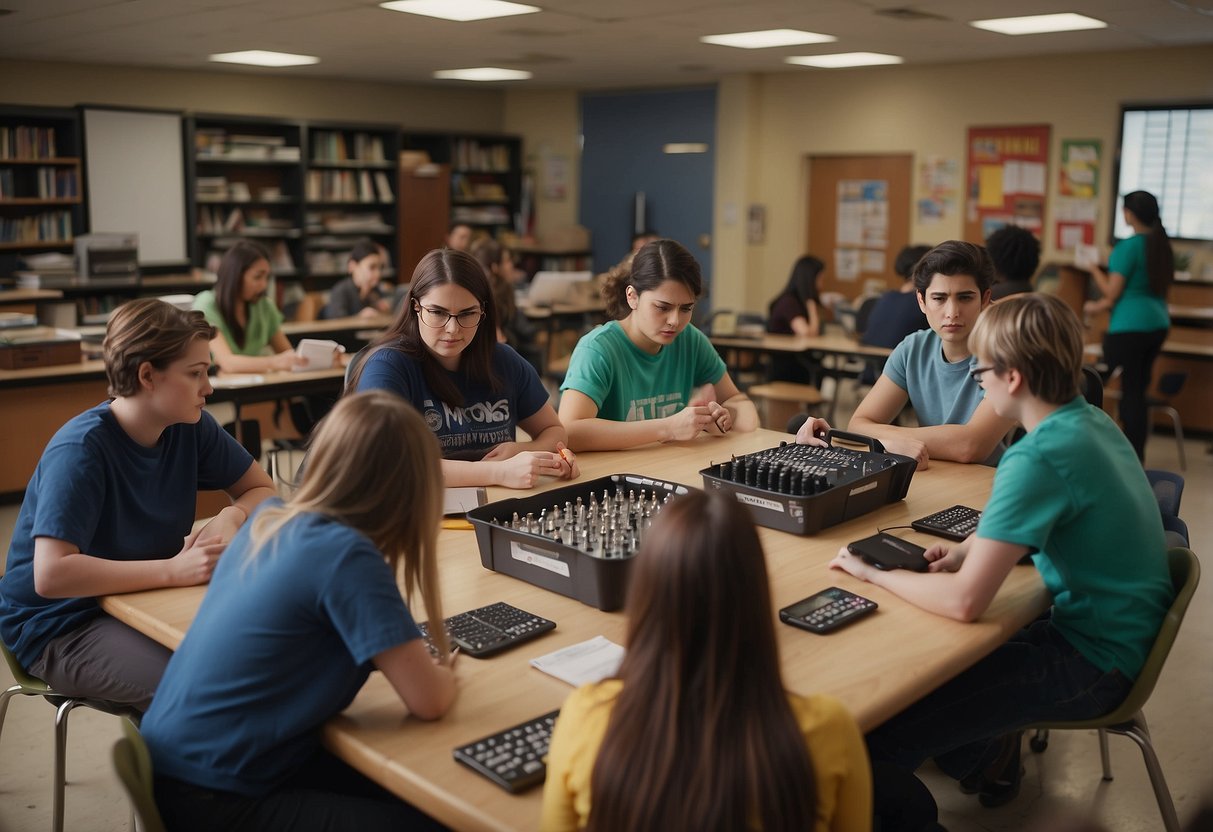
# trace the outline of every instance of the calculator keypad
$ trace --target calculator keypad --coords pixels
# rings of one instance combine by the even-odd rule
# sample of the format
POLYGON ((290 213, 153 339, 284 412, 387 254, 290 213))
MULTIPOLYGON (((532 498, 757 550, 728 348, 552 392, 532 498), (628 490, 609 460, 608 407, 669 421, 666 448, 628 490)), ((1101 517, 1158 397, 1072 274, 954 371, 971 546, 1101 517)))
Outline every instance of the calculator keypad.
MULTIPOLYGON (((532 614, 503 602, 493 604, 449 617, 445 621, 450 638, 461 650, 475 657, 483 657, 531 639, 556 627, 554 622, 532 614)), ((429 645, 429 635, 426 624, 419 625, 429 645)))
POLYGON ((545 758, 548 751, 558 710, 456 749, 453 753, 456 760, 468 766, 510 792, 519 792, 543 782, 546 775, 545 758))
POLYGON ((859 596, 852 595, 831 602, 824 606, 819 608, 804 616, 802 620, 812 628, 823 631, 842 625, 850 619, 855 617, 875 608, 875 603, 859 596))
POLYGON ((981 516, 981 512, 963 505, 957 505, 912 522, 912 527, 917 530, 959 541, 964 539, 970 534, 975 531, 981 516))

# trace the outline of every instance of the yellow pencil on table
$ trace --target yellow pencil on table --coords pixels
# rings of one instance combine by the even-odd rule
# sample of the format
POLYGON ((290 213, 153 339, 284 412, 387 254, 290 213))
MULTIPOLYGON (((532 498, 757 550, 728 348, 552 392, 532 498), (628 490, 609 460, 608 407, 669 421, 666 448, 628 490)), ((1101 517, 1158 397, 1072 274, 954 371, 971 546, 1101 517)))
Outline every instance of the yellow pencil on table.
POLYGON ((474 526, 471 522, 463 518, 453 517, 444 517, 441 522, 441 528, 445 529, 460 530, 473 530, 474 526))

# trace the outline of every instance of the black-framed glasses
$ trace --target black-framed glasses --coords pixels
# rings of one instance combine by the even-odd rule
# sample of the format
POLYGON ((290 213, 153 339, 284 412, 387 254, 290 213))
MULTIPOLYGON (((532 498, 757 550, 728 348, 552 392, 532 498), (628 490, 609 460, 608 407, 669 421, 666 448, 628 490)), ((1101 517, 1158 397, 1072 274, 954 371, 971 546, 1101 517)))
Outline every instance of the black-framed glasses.
POLYGON ((971 370, 969 374, 975 382, 980 383, 984 373, 997 370, 995 366, 988 366, 986 367, 978 367, 971 370))
POLYGON ((424 324, 432 328, 444 328, 453 317, 461 328, 472 328, 477 327, 485 315, 484 309, 476 309, 453 313, 443 309, 428 307, 418 304, 417 308, 419 320, 424 324))

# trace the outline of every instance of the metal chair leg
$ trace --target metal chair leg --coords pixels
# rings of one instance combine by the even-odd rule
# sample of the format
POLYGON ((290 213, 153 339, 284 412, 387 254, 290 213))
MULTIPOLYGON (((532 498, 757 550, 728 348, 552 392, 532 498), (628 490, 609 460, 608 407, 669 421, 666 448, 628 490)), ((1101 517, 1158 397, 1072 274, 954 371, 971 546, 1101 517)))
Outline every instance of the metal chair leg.
POLYGON ((1100 728, 1097 730, 1100 746, 1100 752, 1103 771, 1103 781, 1113 781, 1113 775, 1111 769, 1110 757, 1107 733, 1106 729, 1100 728))
POLYGON ((23 688, 18 684, 14 684, 0 694, 0 732, 2 732, 7 709, 9 702, 13 696, 19 693, 23 693, 23 688))
POLYGON ((1139 714, 1130 727, 1116 733, 1122 733, 1134 740, 1142 751, 1145 764, 1149 774, 1166 832, 1180 832, 1180 827, 1174 805, 1159 762, 1151 741, 1144 717, 1139 714))
POLYGON ((68 715, 80 702, 68 698, 60 704, 56 712, 54 764, 53 802, 52 823, 53 832, 63 832, 66 777, 66 758, 67 724, 68 715))

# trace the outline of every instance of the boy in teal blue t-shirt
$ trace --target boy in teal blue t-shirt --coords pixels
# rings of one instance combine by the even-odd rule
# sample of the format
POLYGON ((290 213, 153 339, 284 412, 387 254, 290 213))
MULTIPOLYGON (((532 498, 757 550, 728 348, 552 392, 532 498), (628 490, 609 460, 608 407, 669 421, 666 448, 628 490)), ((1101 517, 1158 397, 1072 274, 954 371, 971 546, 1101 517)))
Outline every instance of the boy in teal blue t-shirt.
POLYGON ((1109 712, 1123 701, 1142 666, 1173 597, 1160 514, 1152 490, 1130 445, 1110 418, 1078 395, 1083 347, 1080 322, 1064 303, 1053 296, 1023 293, 993 306, 984 313, 969 339, 979 364, 972 372, 998 414, 1022 422, 1028 434, 1006 452, 995 474, 992 495, 975 533, 957 546, 933 545, 926 552, 930 572, 880 571, 842 550, 830 565, 882 586, 924 609, 968 622, 981 616, 1020 557, 1030 553, 1053 600, 1052 613, 1014 636, 1006 645, 868 735, 871 758, 913 768, 934 756, 941 769, 981 793, 985 806, 999 805, 1017 794, 1020 776, 1019 734, 1025 726, 1043 721, 1092 719, 1109 712))

